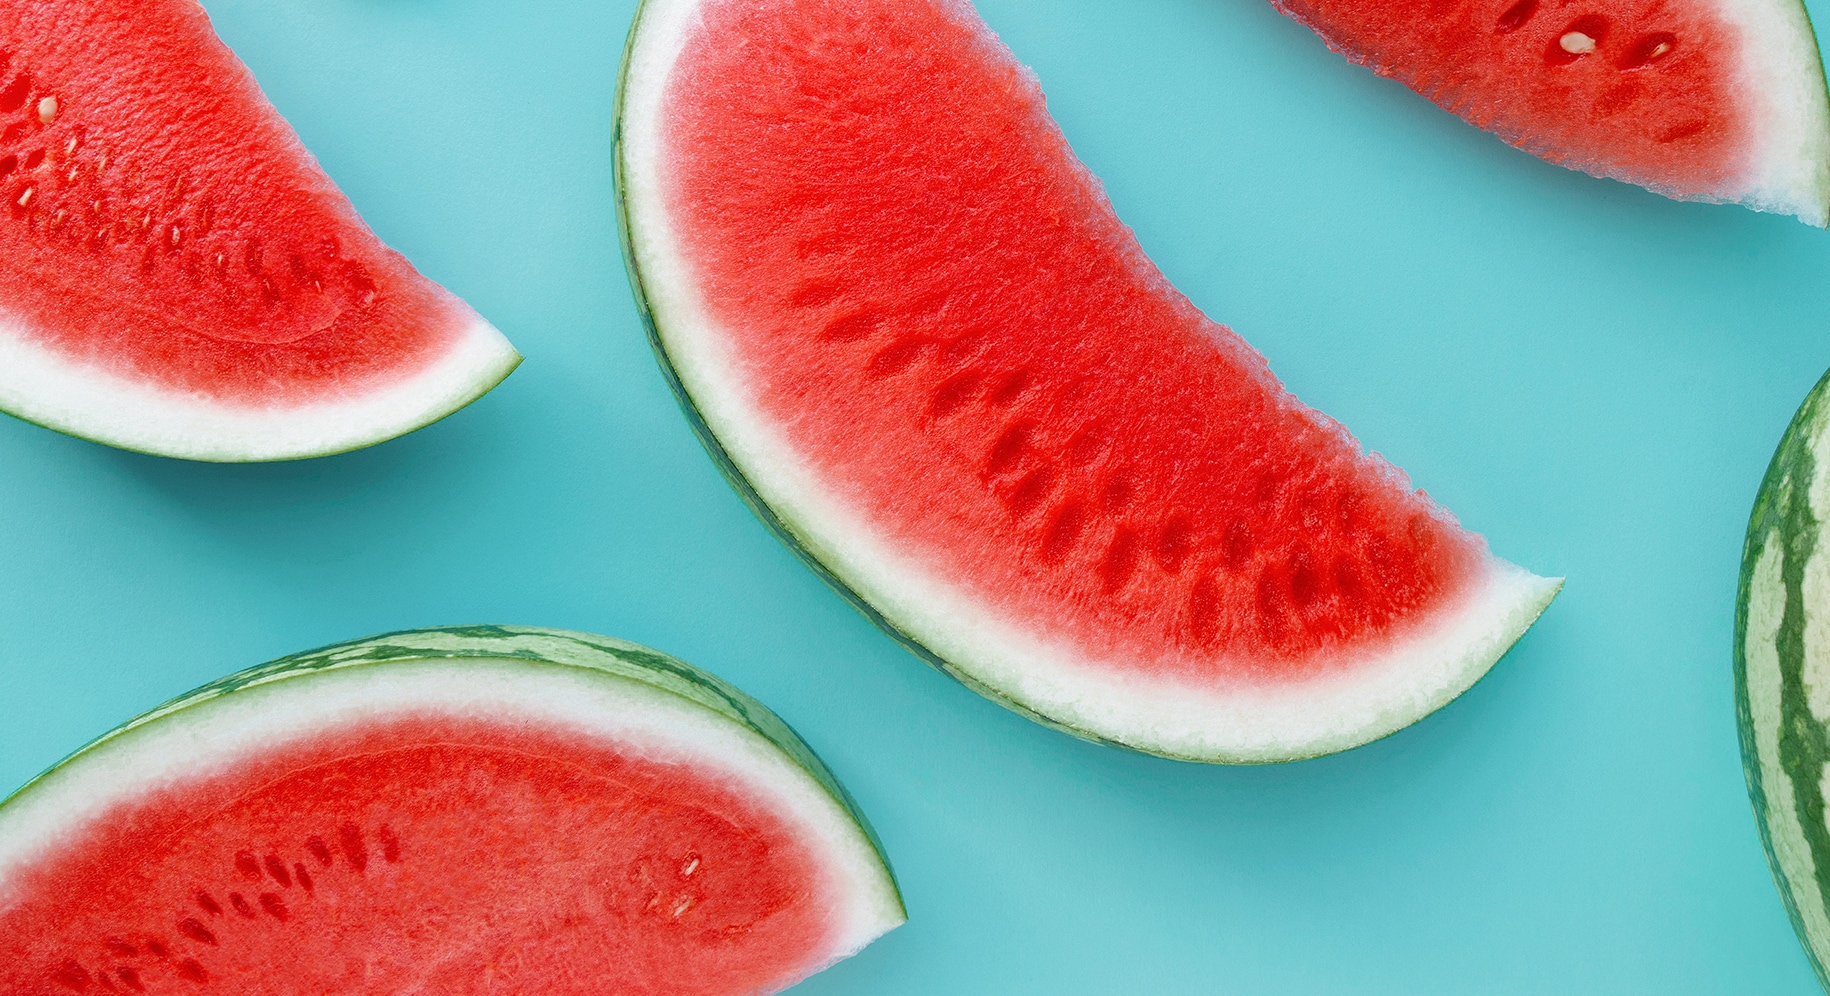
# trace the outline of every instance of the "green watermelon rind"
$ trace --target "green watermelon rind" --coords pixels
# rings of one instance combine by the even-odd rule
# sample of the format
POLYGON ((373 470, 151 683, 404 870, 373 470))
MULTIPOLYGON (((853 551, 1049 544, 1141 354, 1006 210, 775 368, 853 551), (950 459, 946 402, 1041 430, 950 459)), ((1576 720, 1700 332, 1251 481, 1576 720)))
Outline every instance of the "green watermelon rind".
POLYGON ((474 625, 406 630, 290 655, 232 674, 163 704, 92 740, 0 802, 0 813, 39 790, 73 761, 102 751, 134 731, 243 691, 320 673, 419 661, 481 660, 578 669, 638 683, 705 710, 762 738, 813 780, 861 834, 873 853, 898 916, 906 920, 906 907, 882 842, 854 799, 828 767, 787 723, 757 700, 719 678, 674 657, 634 643, 575 631, 507 625, 474 625))
POLYGON ((1813 937, 1792 880, 1793 871, 1807 873, 1819 883, 1818 908, 1830 897, 1830 828, 1826 828, 1820 783, 1830 752, 1825 746, 1830 730, 1811 714, 1804 684, 1804 570, 1817 546, 1820 524, 1811 507, 1809 492, 1820 458, 1812 443, 1821 440, 1830 411, 1830 373, 1826 373, 1802 403, 1778 446, 1760 485, 1746 534, 1736 604, 1733 657, 1736 719, 1746 781, 1764 852, 1780 896, 1819 981, 1830 992, 1829 935, 1813 937), (1756 573, 1770 543, 1777 540, 1784 602, 1772 649, 1779 669, 1779 722, 1774 732, 1780 756, 1763 758, 1750 683, 1748 652, 1756 573), (1792 803, 1813 869, 1793 868, 1798 860, 1774 836, 1771 790, 1783 792, 1786 786, 1770 784, 1764 767, 1770 762, 1790 785, 1792 803))
POLYGON ((1112 746, 1172 760, 1247 765, 1283 763, 1320 757, 1373 743, 1397 733, 1461 695, 1478 682, 1532 624, 1561 589, 1562 579, 1539 579, 1496 559, 1501 568, 1531 579, 1536 589, 1522 616, 1491 654, 1451 685, 1432 693, 1430 703, 1402 722, 1356 733, 1350 738, 1333 738, 1261 751, 1159 744, 1118 733, 1109 735, 1052 716, 990 684, 927 645, 880 610, 818 555, 819 544, 769 504, 712 428, 686 384, 670 352, 652 304, 653 297, 639 261, 630 197, 626 135, 628 94, 634 53, 653 0, 640 0, 627 36, 615 95, 612 168, 621 248, 632 296, 657 363, 693 431, 723 477, 755 516, 810 568, 817 577, 887 635, 930 666, 991 701, 1044 726, 1091 743, 1112 746))

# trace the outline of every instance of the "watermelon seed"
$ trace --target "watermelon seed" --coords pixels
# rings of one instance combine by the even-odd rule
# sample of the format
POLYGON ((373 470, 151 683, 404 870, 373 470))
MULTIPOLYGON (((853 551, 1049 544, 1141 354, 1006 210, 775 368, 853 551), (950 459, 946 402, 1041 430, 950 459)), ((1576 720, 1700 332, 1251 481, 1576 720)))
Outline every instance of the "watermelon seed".
POLYGON ((1607 19, 1596 15, 1584 15, 1569 24, 1553 43, 1546 49, 1545 60, 1551 65, 1568 65, 1596 51, 1607 36, 1609 25, 1607 19))
POLYGON ((1244 566, 1251 556, 1253 549, 1249 528, 1244 521, 1240 520, 1233 523, 1228 530, 1223 549, 1225 562, 1228 567, 1236 570, 1244 566))
POLYGON ((383 825, 379 830, 377 835, 382 844, 384 860, 389 863, 397 863, 400 859, 400 846, 397 838, 388 826, 383 825))
POLYGON ((117 957, 126 958, 137 957, 139 952, 133 945, 121 938, 111 938, 106 942, 106 946, 110 953, 117 957))
POLYGON ((909 336, 901 339, 875 354, 867 365, 867 374, 874 378, 890 376, 904 371, 918 359, 922 353, 933 345, 933 341, 921 336, 909 336))
POLYGON ((1083 528, 1085 521, 1084 508, 1077 502, 1069 502, 1058 511, 1050 523, 1044 536, 1041 553, 1046 561, 1058 561, 1069 553, 1083 528))
POLYGON ((221 906, 207 892, 199 891, 195 897, 199 906, 209 914, 213 916, 220 916, 223 911, 221 906))
POLYGON ((822 339, 839 342, 855 341, 869 337, 881 323, 881 317, 867 311, 861 311, 842 316, 827 324, 821 334, 822 339))
POLYGON ((701 859, 698 855, 694 854, 689 856, 686 862, 681 869, 681 877, 689 877, 693 875, 701 865, 701 859))
POLYGON ((249 881, 260 881, 262 877, 261 869, 258 861, 253 853, 249 851, 241 851, 235 857, 235 866, 243 878, 249 881))
POLYGON ((72 137, 66 141, 64 152, 67 156, 74 154, 78 147, 78 138, 72 137))
POLYGON ((985 463, 988 475, 997 476, 1014 469, 1028 451, 1032 425, 1026 421, 1019 421, 1007 427, 994 443, 985 463))
POLYGON ((50 125, 54 119, 58 110, 58 101, 54 96, 41 99, 37 107, 38 120, 44 125, 50 125))
POLYGON ((279 857, 269 854, 264 861, 265 867, 270 876, 283 887, 291 888, 292 883, 292 877, 285 864, 279 857))
POLYGON ((1022 478, 1004 497, 1004 502, 1012 517, 1021 520, 1042 504, 1052 489, 1055 477, 1054 469, 1043 465, 1022 478))
POLYGON ((339 841, 341 848, 350 864, 359 872, 366 869, 368 858, 366 848, 359 828, 351 822, 344 822, 339 830, 339 841))
POLYGON ((969 371, 953 376, 935 388, 928 405, 930 416, 938 419, 952 413, 977 394, 982 385, 982 377, 969 371))
POLYGON ((27 187, 18 199, 16 203, 21 208, 26 207, 32 199, 35 193, 35 188, 31 187, 27 187))
POLYGON ((180 933, 194 941, 216 947, 219 943, 213 932, 202 923, 194 918, 186 918, 177 925, 180 933))
POLYGON ((42 149, 35 149, 28 153, 23 165, 26 170, 33 170, 39 167, 45 161, 45 151, 42 149))
POLYGON ((290 919, 290 912, 282 900, 276 893, 260 893, 259 900, 260 904, 267 913, 283 923, 290 919))
POLYGON ((117 966, 115 972, 125 985, 137 992, 145 992, 145 987, 138 975, 137 970, 130 966, 117 966))
POLYGON ((1135 572, 1138 548, 1137 536, 1134 530, 1121 526, 1116 532, 1100 565, 1100 572, 1106 591, 1115 591, 1124 586, 1135 572))
POLYGON ((163 959, 169 956, 169 951, 164 944, 156 940, 148 940, 147 945, 148 951, 156 957, 163 959))
POLYGON ((18 158, 14 155, 8 155, 0 159, 0 176, 4 176, 12 173, 18 168, 19 163, 18 158))
POLYGON ((239 893, 230 893, 230 899, 231 905, 238 913, 247 918, 253 919, 259 917, 247 901, 244 896, 239 893))
POLYGON ((1538 9, 1538 0, 1519 0, 1502 14, 1496 23, 1495 32, 1502 34, 1513 32, 1529 21, 1538 9))
POLYGON ((1154 552, 1159 563, 1172 573, 1180 571, 1187 556, 1192 552, 1193 542, 1190 525, 1186 517, 1177 514, 1165 525, 1157 541, 1154 552))
POLYGON ((688 895, 679 899, 673 907, 672 915, 677 918, 681 916, 691 908, 694 902, 693 898, 688 895))
POLYGON ((72 959, 67 959, 53 975, 55 981, 72 990, 81 991, 87 988, 91 981, 91 977, 81 964, 72 959))
POLYGON ((1102 491, 1102 502, 1105 509, 1110 512, 1119 512, 1129 507, 1134 497, 1130 478, 1122 473, 1114 473, 1107 481, 1102 491))
POLYGON ((1635 40, 1617 63, 1617 67, 1622 70, 1633 70, 1642 68, 1668 55, 1676 45, 1676 36, 1669 33, 1660 32, 1645 35, 1635 40))
POLYGON ((300 885, 307 893, 311 893, 314 887, 312 878, 302 862, 295 862, 293 866, 293 873, 300 885))
POLYGON ((178 964, 177 972, 180 977, 195 983, 203 983, 208 979, 208 975, 196 959, 188 958, 178 964))
POLYGON ((4 89, 0 91, 0 113, 10 113, 19 109, 24 103, 29 92, 32 81, 29 74, 23 73, 4 89))

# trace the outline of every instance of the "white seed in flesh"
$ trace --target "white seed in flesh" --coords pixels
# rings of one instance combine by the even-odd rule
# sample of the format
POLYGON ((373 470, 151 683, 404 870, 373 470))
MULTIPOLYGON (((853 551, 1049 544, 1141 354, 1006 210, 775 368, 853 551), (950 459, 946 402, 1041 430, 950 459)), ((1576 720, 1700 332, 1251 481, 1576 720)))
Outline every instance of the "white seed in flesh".
POLYGON ((1578 31, 1572 31, 1560 36, 1559 45, 1565 52, 1575 55, 1585 55, 1594 52, 1597 46, 1595 40, 1585 33, 1578 31))

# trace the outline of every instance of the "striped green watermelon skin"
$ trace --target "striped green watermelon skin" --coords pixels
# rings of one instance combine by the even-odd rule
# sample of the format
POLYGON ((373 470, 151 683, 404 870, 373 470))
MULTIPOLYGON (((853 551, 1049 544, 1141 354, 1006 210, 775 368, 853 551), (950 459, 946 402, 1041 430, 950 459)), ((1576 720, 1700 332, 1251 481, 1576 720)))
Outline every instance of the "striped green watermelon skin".
POLYGON ((736 687, 694 666, 640 645, 585 633, 534 627, 487 625, 408 630, 337 644, 284 657, 227 676, 152 710, 90 742, 17 791, 7 802, 24 795, 72 758, 94 750, 132 730, 172 714, 246 688, 296 677, 311 672, 424 659, 510 659, 591 669, 640 682, 688 700, 735 721, 762 736, 807 771, 865 832, 886 869, 890 867, 880 840, 851 795, 799 735, 768 708, 736 687))
POLYGON ((1826 825, 1824 780, 1830 761, 1830 646, 1830 630, 1830 550, 1820 543, 1820 528, 1830 508, 1830 373, 1810 393, 1789 426, 1763 480, 1748 527, 1738 594, 1734 662, 1737 716, 1746 778, 1766 854, 1782 899, 1821 983, 1830 987, 1830 826, 1826 825))

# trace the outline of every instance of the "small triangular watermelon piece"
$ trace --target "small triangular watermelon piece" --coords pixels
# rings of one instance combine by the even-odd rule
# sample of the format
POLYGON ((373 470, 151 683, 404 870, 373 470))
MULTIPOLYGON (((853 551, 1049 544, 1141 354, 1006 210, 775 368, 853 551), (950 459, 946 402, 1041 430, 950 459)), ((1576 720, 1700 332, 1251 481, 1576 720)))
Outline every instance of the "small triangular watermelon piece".
POLYGON ((1548 604, 1560 585, 1507 563, 1336 423, 1292 398, 1245 340, 1208 319, 1155 269, 1048 115, 1035 79, 960 0, 647 0, 637 15, 620 96, 618 170, 631 276, 667 370, 704 439, 767 520, 883 626, 968 684, 1016 710, 1081 736, 1190 760, 1279 761, 1344 749, 1395 731, 1452 700, 1488 670, 1548 604))
POLYGON ((203 993, 321 996, 331 994, 764 996, 857 951, 905 919, 897 887, 870 827, 830 772, 781 720, 756 701, 704 671, 644 647, 586 634, 518 627, 466 627, 398 633, 293 656, 234 675, 144 715, 87 746, 0 804, 0 988, 10 996, 203 993))
POLYGON ((1387 0, 1272 0, 1349 59, 1402 83, 1468 122, 1554 164, 1639 185, 1675 199, 1738 203, 1758 210, 1789 214, 1822 228, 1830 218, 1830 103, 1817 41, 1800 0, 1469 0, 1424 3, 1387 0))
POLYGON ((155 454, 218 461, 286 459, 337 452, 375 443, 433 422, 479 397, 507 375, 521 359, 502 335, 461 301, 426 278, 374 236, 219 38, 195 0, 0 0, 0 410, 74 435, 155 454))

